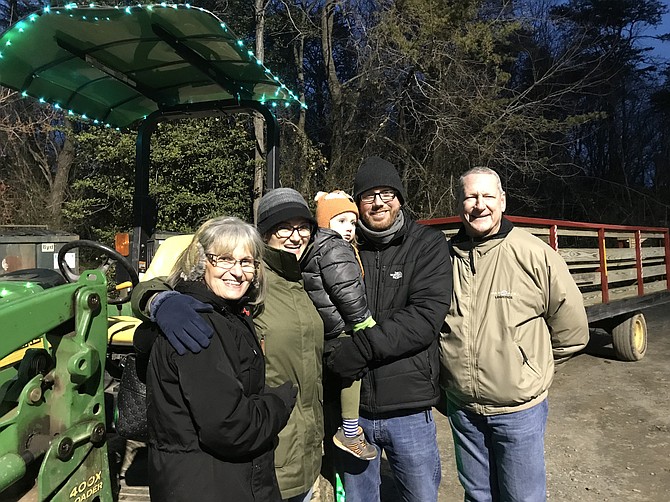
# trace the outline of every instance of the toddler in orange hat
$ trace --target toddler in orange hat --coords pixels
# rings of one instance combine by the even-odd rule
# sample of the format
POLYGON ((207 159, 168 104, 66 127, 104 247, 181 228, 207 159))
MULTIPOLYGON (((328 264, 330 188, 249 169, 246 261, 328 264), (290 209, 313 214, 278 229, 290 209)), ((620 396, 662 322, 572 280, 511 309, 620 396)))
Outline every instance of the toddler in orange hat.
MULTIPOLYGON (((326 345, 339 343, 336 339, 349 333, 375 325, 368 306, 363 281, 363 273, 355 243, 355 232, 359 214, 358 209, 352 197, 340 189, 329 193, 319 192, 316 196, 316 217, 318 228, 312 245, 307 251, 302 261, 302 266, 305 289, 319 312, 324 322, 326 345)), ((368 443, 358 422, 358 413, 360 401, 360 380, 356 380, 352 385, 341 390, 342 427, 338 429, 333 439, 335 445, 361 459, 371 460, 377 457, 377 449, 368 443)))

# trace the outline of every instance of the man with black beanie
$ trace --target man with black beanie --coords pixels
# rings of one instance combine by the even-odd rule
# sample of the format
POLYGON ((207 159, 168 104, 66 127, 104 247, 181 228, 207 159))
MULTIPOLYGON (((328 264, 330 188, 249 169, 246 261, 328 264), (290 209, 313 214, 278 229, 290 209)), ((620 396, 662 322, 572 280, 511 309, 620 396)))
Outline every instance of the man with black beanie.
MULTIPOLYGON (((361 242, 360 252, 369 307, 377 324, 340 339, 330 348, 326 358, 327 367, 345 382, 362 379, 360 421, 368 443, 385 452, 403 500, 421 502, 436 501, 441 472, 435 425, 431 408, 439 402, 439 360, 438 345, 440 330, 450 305, 452 278, 447 241, 442 233, 415 222, 403 208, 406 198, 405 188, 394 166, 380 157, 370 157, 359 167, 354 184, 354 197, 359 208, 360 218, 357 233, 361 242)), ((380 454, 374 461, 362 461, 349 456, 340 463, 348 502, 372 502, 380 500, 380 454)))

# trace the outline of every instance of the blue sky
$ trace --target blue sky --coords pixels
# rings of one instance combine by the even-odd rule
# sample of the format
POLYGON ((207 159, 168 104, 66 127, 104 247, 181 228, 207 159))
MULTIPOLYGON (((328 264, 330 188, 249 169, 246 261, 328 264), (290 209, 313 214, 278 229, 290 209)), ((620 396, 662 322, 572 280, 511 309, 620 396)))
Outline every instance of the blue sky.
MULTIPOLYGON (((670 41, 666 42, 662 42, 655 40, 649 39, 645 40, 645 44, 655 48, 654 52, 660 56, 670 59, 670 41)), ((665 3, 668 8, 668 12, 663 17, 663 23, 654 29, 649 31, 648 35, 670 33, 670 2, 666 1, 665 3)))

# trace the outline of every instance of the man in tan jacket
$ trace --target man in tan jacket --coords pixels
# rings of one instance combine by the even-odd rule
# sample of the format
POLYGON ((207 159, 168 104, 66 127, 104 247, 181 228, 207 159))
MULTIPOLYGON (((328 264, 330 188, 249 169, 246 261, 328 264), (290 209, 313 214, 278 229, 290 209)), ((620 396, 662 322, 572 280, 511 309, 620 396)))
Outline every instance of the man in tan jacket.
POLYGON ((464 488, 466 501, 544 501, 546 497, 546 475, 544 459, 544 436, 548 411, 547 394, 553 378, 555 360, 565 359, 584 348, 588 340, 588 325, 581 294, 561 257, 545 243, 525 231, 515 227, 503 217, 506 201, 498 174, 489 168, 473 168, 460 178, 460 216, 463 226, 449 244, 453 266, 453 295, 440 342, 441 384, 447 400, 447 412, 452 429, 460 481, 464 488))

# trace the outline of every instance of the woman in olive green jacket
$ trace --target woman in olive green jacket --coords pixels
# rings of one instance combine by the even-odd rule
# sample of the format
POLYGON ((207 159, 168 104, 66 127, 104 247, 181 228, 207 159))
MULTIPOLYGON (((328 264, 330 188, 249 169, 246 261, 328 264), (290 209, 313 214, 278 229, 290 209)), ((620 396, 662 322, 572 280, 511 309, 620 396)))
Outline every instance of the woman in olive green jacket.
POLYGON ((306 203, 299 193, 289 188, 280 188, 268 192, 259 202, 257 227, 267 245, 265 258, 268 292, 262 309, 253 321, 264 348, 266 360, 266 385, 273 386, 288 379, 298 383, 299 390, 295 407, 286 426, 279 434, 279 443, 275 453, 275 468, 282 498, 294 502, 309 501, 311 489, 319 474, 321 463, 323 423, 322 361, 324 330, 321 318, 304 289, 299 261, 311 243, 316 224, 306 203))
POLYGON ((323 325, 320 317, 303 288, 301 273, 297 260, 286 252, 268 247, 265 252, 266 277, 269 292, 261 314, 254 319, 254 324, 264 346, 266 361, 266 385, 273 387, 289 374, 291 382, 298 382, 299 390, 295 407, 286 426, 279 434, 279 443, 275 452, 275 469, 283 500, 304 500, 319 475, 322 451, 321 444, 323 436, 322 379, 323 325))

